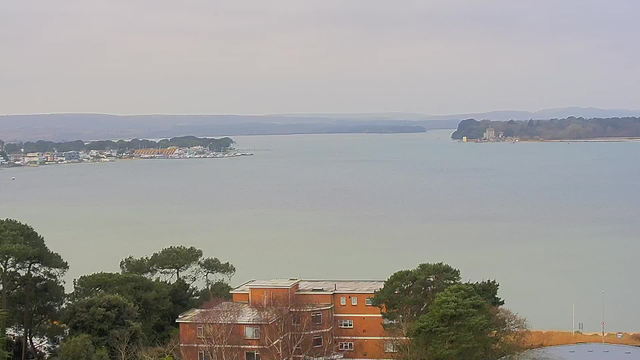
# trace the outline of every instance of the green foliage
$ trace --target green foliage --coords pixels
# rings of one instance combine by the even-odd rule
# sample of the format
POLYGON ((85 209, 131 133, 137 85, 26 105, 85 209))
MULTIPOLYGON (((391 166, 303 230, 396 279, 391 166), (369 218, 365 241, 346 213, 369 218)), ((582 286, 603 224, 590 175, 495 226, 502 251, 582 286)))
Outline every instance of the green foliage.
POLYGON ((0 359, 7 359, 10 355, 10 354, 7 350, 7 345, 5 332, 6 330, 6 322, 7 314, 4 310, 0 310, 0 327, 3 331, 0 335, 0 344, 3 344, 0 348, 0 359))
POLYGON ((481 139, 488 127, 494 128, 496 133, 503 132, 505 137, 518 137, 522 139, 562 140, 567 139, 585 139, 615 137, 640 137, 640 117, 608 118, 596 118, 588 119, 572 117, 562 119, 518 121, 510 120, 510 122, 468 119, 460 122, 457 129, 452 135, 452 139, 461 139, 465 136, 469 139, 481 139))
POLYGON ((179 246, 173 246, 165 248, 160 251, 153 254, 149 260, 151 268, 162 274, 171 278, 175 275, 175 280, 180 280, 182 276, 192 282, 196 280, 194 271, 195 271, 203 255, 203 251, 192 246, 187 248, 187 247, 181 245, 179 246))
POLYGON ((101 293, 94 296, 71 303, 65 313, 63 319, 67 325, 71 336, 83 334, 89 335, 94 345, 101 347, 107 347, 113 344, 115 340, 123 331, 131 334, 134 339, 139 340, 142 335, 138 312, 134 304, 121 295, 101 293))
POLYGON ((22 148, 22 144, 18 144, 8 143, 9 144, 5 144, 4 149, 5 152, 9 154, 18 153, 20 153, 22 148))
POLYGON ((225 278, 230 279, 234 275, 236 270, 234 266, 228 262, 223 263, 217 258, 206 258, 199 261, 200 270, 202 275, 205 279, 206 284, 209 285, 211 282, 210 276, 216 277, 220 275, 225 278))
POLYGON ((500 308, 505 302, 498 295, 499 285, 495 280, 461 283, 460 271, 443 263, 421 264, 414 269, 398 271, 390 277, 375 295, 373 301, 374 305, 385 309, 384 318, 393 321, 385 327, 394 335, 411 338, 409 342, 397 344, 400 350, 399 357, 409 360, 494 360, 517 353, 524 348, 523 333, 526 329, 526 322, 508 310, 500 308))
POLYGON ((95 356, 94 354, 93 360, 110 360, 110 358, 109 353, 107 349, 103 347, 96 349, 95 356))
POLYGON ((176 319, 182 313, 201 304, 197 302, 198 296, 198 289, 188 284, 182 279, 181 279, 171 284, 170 293, 170 298, 173 305, 172 321, 176 319))
POLYGON ((153 276, 158 273, 170 280, 184 280, 190 283, 200 280, 203 280, 207 286, 213 281, 215 282, 221 280, 218 278, 229 279, 235 274, 235 267, 228 262, 223 263, 217 258, 203 258, 203 251, 194 247, 186 247, 181 245, 167 247, 155 253, 150 257, 144 257, 136 258, 129 256, 124 259, 120 262, 120 268, 123 273, 128 273, 149 276, 153 276))
MULTIPOLYGON (((62 278, 68 268, 68 264, 64 261, 60 255, 50 250, 46 245, 43 237, 38 234, 32 227, 14 220, 0 220, 0 280, 2 287, 2 309, 6 314, 10 314, 2 328, 0 336, 4 336, 6 332, 6 326, 20 325, 23 331, 23 340, 22 354, 28 353, 27 339, 31 340, 34 335, 46 336, 56 332, 49 326, 54 323, 60 308, 64 294, 62 287, 62 278)), ((50 340, 55 341, 52 336, 50 340)))
POLYGON ((127 273, 139 275, 155 275, 155 271, 152 267, 149 261, 148 257, 135 258, 132 256, 128 256, 120 262, 120 268, 123 273, 127 273))
POLYGON ((166 148, 171 146, 184 147, 202 146, 214 151, 221 151, 229 148, 235 143, 232 139, 227 137, 218 139, 210 138, 200 138, 193 136, 184 136, 165 139, 159 141, 134 139, 130 141, 121 140, 115 141, 108 140, 94 141, 87 144, 80 140, 65 142, 55 142, 40 140, 35 142, 15 143, 9 143, 4 146, 4 150, 8 153, 19 153, 24 149, 25 153, 34 152, 51 152, 56 150, 60 152, 73 151, 98 150, 108 150, 112 149, 121 150, 132 150, 144 148, 166 148))
POLYGON ((416 269, 399 271, 393 274, 385 283, 382 289, 375 293, 373 304, 380 307, 384 307, 385 311, 385 317, 391 320, 396 320, 400 318, 409 319, 415 318, 426 313, 430 304, 437 293, 444 291, 447 287, 460 282, 460 271, 444 263, 425 263, 419 265, 416 269))
POLYGON ((486 301, 493 307, 499 307, 504 305, 504 300, 499 297, 498 296, 499 285, 497 281, 493 280, 487 280, 481 282, 471 283, 477 293, 486 301))
MULTIPOLYGON (((71 303, 66 315, 67 322, 72 320, 72 312, 78 306, 83 307, 84 302, 105 294, 117 295, 131 303, 136 311, 136 316, 130 321, 137 324, 143 336, 136 340, 143 345, 150 345, 167 342, 177 327, 175 321, 180 314, 207 301, 212 297, 219 298, 229 298, 230 285, 220 279, 228 280, 235 272, 235 268, 228 262, 223 263, 218 258, 203 258, 203 251, 194 247, 172 246, 163 249, 147 257, 136 258, 129 256, 120 262, 121 273, 98 273, 81 277, 74 282, 74 291, 70 297, 71 303), (197 282, 206 285, 201 289, 193 284, 197 282), (158 278, 154 278, 156 274, 162 275, 158 278)), ((93 340, 97 344, 101 344, 105 340, 93 340)), ((96 330, 90 334, 97 334, 96 330)))
POLYGON ((475 290, 474 286, 467 284, 458 284, 450 287, 437 295, 427 313, 419 317, 410 334, 412 342, 410 346, 417 358, 433 360, 488 360, 495 359, 492 349, 496 338, 492 336, 494 329, 493 316, 488 304, 475 290))
POLYGON ((231 286, 227 283, 222 281, 212 282, 208 287, 203 288, 199 293, 199 298, 198 303, 202 304, 206 303, 213 299, 219 299, 230 300, 232 297, 230 291, 232 290, 231 286))
POLYGON ((171 284, 157 280, 152 280, 142 276, 134 274, 107 273, 103 272, 89 275, 85 275, 74 281, 74 291, 69 298, 74 302, 80 300, 87 299, 102 293, 119 295, 131 302, 136 308, 138 313, 142 331, 146 340, 150 343, 160 343, 169 339, 174 328, 175 314, 178 310, 174 309, 175 305, 171 302, 171 284))
POLYGON ((48 339, 51 345, 56 345, 64 333, 64 329, 59 323, 62 313, 62 308, 66 297, 63 284, 61 280, 56 278, 52 279, 40 276, 34 276, 30 280, 25 277, 18 278, 15 289, 11 294, 10 299, 10 309, 13 319, 12 323, 19 324, 24 320, 26 311, 29 318, 29 322, 30 328, 28 332, 28 337, 44 337, 48 339), (26 302, 27 296, 26 292, 28 288, 31 289, 30 299, 28 308, 26 302), (26 285, 27 280, 31 282, 30 287, 26 285))
POLYGON ((95 359, 96 351, 90 337, 84 333, 79 335, 70 337, 61 342, 58 354, 60 360, 91 360, 95 359))

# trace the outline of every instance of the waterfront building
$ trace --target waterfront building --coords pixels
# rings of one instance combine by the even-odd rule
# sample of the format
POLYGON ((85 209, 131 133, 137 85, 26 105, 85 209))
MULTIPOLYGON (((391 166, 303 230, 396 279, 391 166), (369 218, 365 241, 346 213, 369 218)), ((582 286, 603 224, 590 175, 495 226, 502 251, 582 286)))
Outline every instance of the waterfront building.
POLYGON ((26 164, 36 164, 41 165, 39 164, 44 164, 45 159, 43 153, 27 153, 23 158, 23 163, 26 164))
POLYGON ((232 290, 232 300, 219 303, 203 309, 193 309, 182 314, 177 321, 180 327, 180 345, 184 360, 212 360, 224 357, 235 360, 336 359, 342 358, 355 359, 389 359, 394 357, 398 343, 402 338, 390 336, 383 327, 383 318, 380 309, 372 304, 373 293, 384 285, 383 281, 337 280, 306 280, 287 279, 283 280, 252 280, 232 290))
POLYGON ((80 161, 80 153, 77 151, 69 151, 64 153, 64 160, 67 161, 80 161))
POLYGON ((490 127, 488 128, 487 128, 484 134, 484 140, 489 141, 494 141, 496 138, 495 129, 490 127))

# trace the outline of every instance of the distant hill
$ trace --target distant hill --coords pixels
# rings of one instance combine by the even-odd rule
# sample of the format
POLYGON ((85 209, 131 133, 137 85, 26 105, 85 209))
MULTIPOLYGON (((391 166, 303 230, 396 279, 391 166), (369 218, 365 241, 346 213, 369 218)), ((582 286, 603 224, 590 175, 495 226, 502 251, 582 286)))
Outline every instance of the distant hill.
POLYGON ((579 117, 570 117, 562 119, 518 121, 511 120, 507 121, 496 121, 484 120, 480 121, 469 119, 461 121, 457 129, 452 135, 452 139, 461 139, 465 137, 469 139, 482 139, 487 128, 493 128, 497 134, 502 133, 506 138, 517 137, 524 140, 576 140, 602 138, 640 138, 640 117, 592 118, 587 119, 579 117))
POLYGON ((308 114, 242 115, 130 115, 88 114, 54 114, 10 115, 0 116, 0 138, 6 141, 21 141, 38 140, 63 141, 81 139, 90 140, 148 138, 162 138, 188 135, 201 136, 269 135, 280 134, 343 133, 403 133, 422 132, 434 129, 455 129, 461 120, 472 118, 480 120, 486 119, 495 121, 564 118, 569 116, 584 117, 611 117, 640 116, 640 110, 612 110, 593 108, 559 108, 541 110, 536 112, 518 111, 498 111, 471 114, 433 115, 397 112, 375 113, 330 113, 308 114))
POLYGON ((449 120, 454 119, 459 120, 470 119, 499 121, 518 120, 542 120, 557 119, 571 117, 596 118, 625 117, 640 116, 640 110, 614 109, 604 109, 589 107, 590 108, 574 107, 561 108, 545 109, 534 112, 509 110, 503 111, 496 111, 481 113, 474 113, 447 115, 436 115, 428 116, 425 120, 449 120))
POLYGON ((0 138, 5 141, 33 141, 37 140, 64 141, 80 139, 90 140, 148 138, 162 138, 189 135, 198 136, 270 135, 283 134, 361 133, 408 133, 423 132, 432 128, 455 128, 457 122, 434 122, 425 127, 419 123, 399 121, 362 121, 358 120, 348 121, 323 117, 285 116, 205 115, 144 115, 122 116, 103 114, 42 114, 40 115, 14 115, 0 116, 0 138))

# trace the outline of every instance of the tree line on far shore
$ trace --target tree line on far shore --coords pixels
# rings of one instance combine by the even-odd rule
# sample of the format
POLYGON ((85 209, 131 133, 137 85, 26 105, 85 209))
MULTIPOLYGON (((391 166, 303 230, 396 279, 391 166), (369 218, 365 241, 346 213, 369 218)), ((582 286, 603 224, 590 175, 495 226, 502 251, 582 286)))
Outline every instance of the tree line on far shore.
POLYGON ((452 139, 461 139, 465 136, 469 139, 482 139, 487 128, 495 128, 496 134, 503 133, 504 137, 517 137, 524 140, 578 140, 582 139, 626 137, 632 138, 640 136, 640 117, 604 118, 593 118, 587 119, 579 117, 569 117, 564 119, 516 121, 497 121, 468 119, 460 122, 457 129, 452 135, 452 139))
POLYGON ((186 147, 202 146, 212 151, 222 151, 229 148, 235 143, 231 138, 227 137, 217 139, 213 138, 201 138, 193 136, 182 136, 157 141, 145 139, 119 140, 115 141, 109 140, 92 141, 87 143, 81 140, 70 141, 66 142, 56 142, 41 140, 33 142, 5 143, 0 140, 0 149, 9 154, 17 153, 48 152, 59 151, 57 152, 77 151, 106 150, 115 150, 122 151, 151 148, 186 147))
MULTIPOLYGON (((163 360, 180 359, 179 335, 176 320, 183 311, 231 297, 229 282, 235 271, 235 267, 214 257, 204 257, 203 251, 194 247, 170 246, 148 256, 138 257, 128 256, 120 262, 120 272, 101 272, 82 276, 74 280, 72 293, 65 293, 63 278, 69 266, 60 255, 48 248, 43 237, 30 226, 15 220, 0 220, 0 281, 2 299, 0 313, 0 358, 16 360, 51 358, 61 360, 163 360)), ((421 264, 414 269, 398 271, 389 277, 373 299, 374 305, 384 309, 385 327, 394 337, 410 339, 397 344, 397 358, 409 360, 496 360, 520 353, 525 349, 524 340, 527 330, 526 321, 503 307, 505 301, 498 296, 499 284, 493 280, 478 282, 462 282, 459 270, 443 263, 421 264)))

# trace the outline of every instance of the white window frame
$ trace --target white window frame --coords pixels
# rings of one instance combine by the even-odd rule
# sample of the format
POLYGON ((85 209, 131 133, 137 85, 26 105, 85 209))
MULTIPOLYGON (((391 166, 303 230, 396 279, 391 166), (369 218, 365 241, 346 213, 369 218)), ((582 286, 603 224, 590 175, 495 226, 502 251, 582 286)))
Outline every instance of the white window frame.
POLYGON ((311 314, 311 321, 312 325, 321 325, 322 323, 322 312, 316 312, 311 314), (318 318, 320 319, 318 323, 314 322, 314 318, 318 318))
POLYGON ((344 296, 340 297, 340 304, 341 306, 345 306, 346 304, 346 298, 347 297, 344 296))
POLYGON ((312 339, 312 347, 316 348, 318 347, 322 347, 323 345, 323 337, 321 336, 314 336, 312 339), (320 339, 320 341, 319 345, 314 345, 316 339, 320 339))
POLYGON ((196 333, 198 338, 204 338, 204 326, 202 325, 197 325, 196 333))
POLYGON ((356 296, 352 296, 351 299, 351 305, 353 306, 357 306, 358 302, 358 298, 356 296))
POLYGON ((205 358, 204 350, 199 350, 198 353, 198 360, 204 360, 205 358))
POLYGON ((349 328, 349 329, 353 328, 353 320, 338 320, 338 327, 341 328, 349 328))
POLYGON ((247 359, 247 354, 250 353, 254 353, 254 360, 260 360, 260 353, 257 351, 245 351, 245 360, 247 359))
POLYGON ((373 306, 373 298, 369 297, 368 297, 366 298, 365 299, 365 305, 368 306, 373 306))
POLYGON ((387 353, 397 353, 398 351, 397 344, 391 341, 386 341, 384 344, 384 352, 387 353))
POLYGON ((258 326, 244 326, 244 337, 245 339, 258 340, 260 339, 260 327, 258 326), (252 329, 252 332, 250 337, 247 332, 248 329, 252 329))
POLYGON ((353 351, 354 349, 354 343, 352 342, 339 342, 339 350, 342 351, 353 351))

